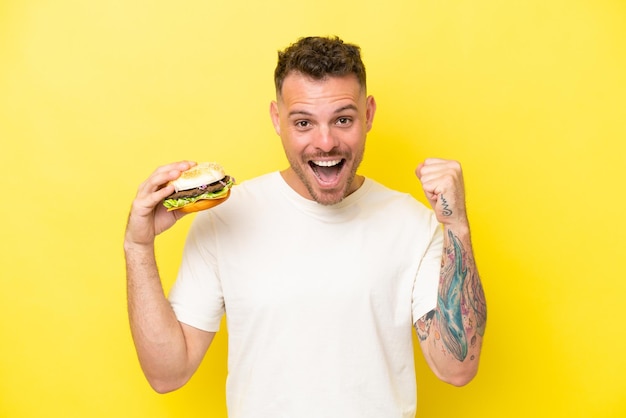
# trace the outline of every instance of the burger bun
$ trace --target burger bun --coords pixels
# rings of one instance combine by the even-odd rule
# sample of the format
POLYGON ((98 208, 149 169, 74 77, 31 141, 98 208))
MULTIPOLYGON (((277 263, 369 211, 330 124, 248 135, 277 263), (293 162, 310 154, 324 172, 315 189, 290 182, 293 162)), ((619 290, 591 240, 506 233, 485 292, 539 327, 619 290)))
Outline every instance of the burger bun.
POLYGON ((168 210, 170 211, 177 211, 185 213, 190 213, 197 212, 209 209, 219 205, 227 200, 230 196, 230 188, 227 193, 224 197, 216 199, 202 199, 190 204, 188 204, 179 208, 174 208, 168 210))
POLYGON ((176 192, 193 189, 201 186, 219 181, 225 177, 225 172, 223 168, 220 164, 212 162, 202 162, 183 172, 179 178, 168 183, 174 186, 176 192))

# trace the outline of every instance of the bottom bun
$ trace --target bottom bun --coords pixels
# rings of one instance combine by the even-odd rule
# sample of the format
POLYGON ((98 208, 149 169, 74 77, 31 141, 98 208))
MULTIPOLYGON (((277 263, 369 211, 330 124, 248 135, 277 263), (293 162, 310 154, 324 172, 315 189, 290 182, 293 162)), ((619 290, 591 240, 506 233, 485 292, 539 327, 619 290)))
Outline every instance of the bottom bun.
POLYGON ((202 199, 190 204, 181 207, 173 210, 175 210, 186 213, 191 213, 201 211, 212 208, 224 202, 229 198, 230 194, 230 188, 227 193, 224 197, 217 199, 202 199))

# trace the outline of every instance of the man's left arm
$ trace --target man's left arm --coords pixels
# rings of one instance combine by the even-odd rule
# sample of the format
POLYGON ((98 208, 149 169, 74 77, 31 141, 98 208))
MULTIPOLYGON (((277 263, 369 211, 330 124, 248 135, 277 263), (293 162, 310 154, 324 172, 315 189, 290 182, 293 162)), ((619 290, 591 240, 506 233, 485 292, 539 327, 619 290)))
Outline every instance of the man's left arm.
POLYGON ((457 386, 465 385, 471 381, 477 372, 486 322, 486 302, 480 278, 477 270, 471 243, 469 223, 466 212, 463 175, 460 164, 455 161, 436 159, 428 159, 415 170, 427 197, 444 229, 444 244, 436 308, 417 320, 415 324, 421 347, 427 362, 435 374, 442 380, 457 386))

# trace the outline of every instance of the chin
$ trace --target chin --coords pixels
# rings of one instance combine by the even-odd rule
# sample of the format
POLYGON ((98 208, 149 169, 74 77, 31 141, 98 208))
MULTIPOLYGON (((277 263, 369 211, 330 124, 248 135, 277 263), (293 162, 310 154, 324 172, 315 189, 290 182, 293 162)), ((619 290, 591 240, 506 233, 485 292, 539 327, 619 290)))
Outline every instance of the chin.
POLYGON ((314 201, 315 201, 319 204, 326 206, 331 206, 340 203, 345 197, 343 194, 338 196, 338 195, 333 194, 331 195, 325 194, 314 196, 314 201))
POLYGON ((311 187, 311 184, 307 184, 308 191, 312 199, 319 204, 327 206, 331 206, 341 202, 349 193, 349 187, 346 186, 341 189, 327 190, 311 187))

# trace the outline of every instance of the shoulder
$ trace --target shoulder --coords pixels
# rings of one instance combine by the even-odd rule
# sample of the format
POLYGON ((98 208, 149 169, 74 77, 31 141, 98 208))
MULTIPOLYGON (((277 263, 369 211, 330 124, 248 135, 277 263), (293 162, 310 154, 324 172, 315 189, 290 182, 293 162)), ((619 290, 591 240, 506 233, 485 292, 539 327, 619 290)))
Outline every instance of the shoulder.
POLYGON ((363 196, 364 203, 378 208, 395 212, 401 212, 417 214, 424 216, 429 216, 433 213, 431 209, 408 193, 395 190, 388 187, 370 178, 366 178, 364 185, 366 190, 363 196))
POLYGON ((439 223, 433 210, 408 193, 392 189, 382 184, 370 179, 366 179, 364 186, 366 186, 366 191, 360 200, 359 204, 368 215, 375 218, 384 223, 386 228, 394 229, 400 233, 404 231, 420 231, 421 234, 433 234, 439 227, 439 223))
POLYGON ((232 195, 240 199, 258 196, 266 196, 274 193, 280 188, 280 174, 277 172, 273 172, 264 174, 244 181, 233 186, 232 195))
POLYGON ((220 205, 198 214, 198 218, 212 219, 227 222, 231 222, 245 218, 257 217, 270 210, 270 207, 277 198, 280 188, 279 174, 275 172, 248 179, 236 184, 232 187, 229 199, 220 205))

